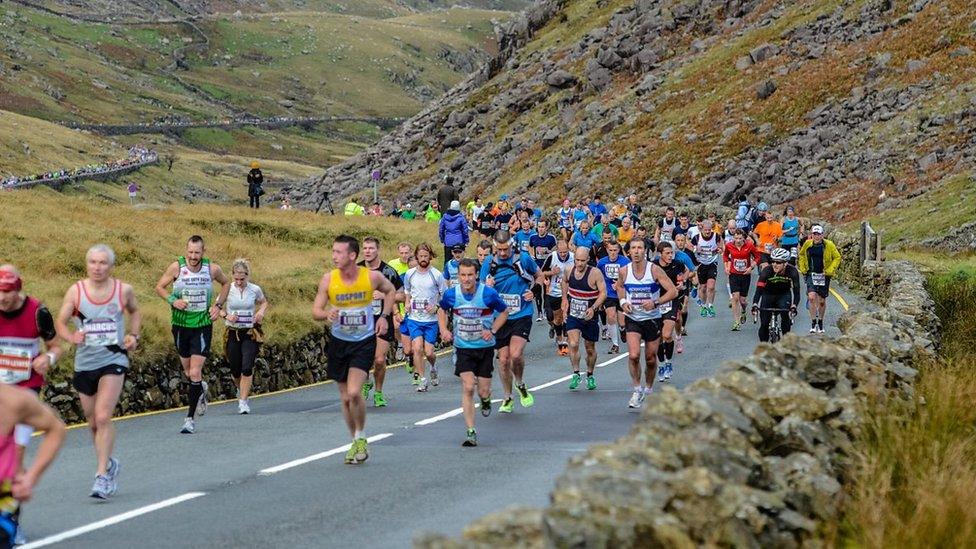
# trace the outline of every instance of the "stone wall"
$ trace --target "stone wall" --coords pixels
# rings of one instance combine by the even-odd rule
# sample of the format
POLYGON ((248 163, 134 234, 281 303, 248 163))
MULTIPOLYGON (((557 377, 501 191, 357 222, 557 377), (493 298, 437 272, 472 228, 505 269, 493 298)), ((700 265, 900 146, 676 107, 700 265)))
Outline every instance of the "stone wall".
POLYGON ((484 518, 467 527, 460 541, 430 534, 416 541, 420 548, 493 547, 506 542, 535 547, 692 547, 703 545, 749 547, 814 545, 825 536, 841 514, 854 446, 862 430, 864 404, 873 402, 891 405, 912 400, 916 361, 936 350, 939 326, 921 274, 909 263, 891 262, 871 266, 867 280, 885 285, 884 300, 844 314, 838 324, 843 335, 836 339, 789 335, 777 345, 760 344, 752 357, 724 364, 712 378, 703 379, 680 391, 667 387, 655 394, 629 434, 613 443, 593 446, 584 454, 572 459, 551 493, 551 504, 545 509, 512 509, 484 518))

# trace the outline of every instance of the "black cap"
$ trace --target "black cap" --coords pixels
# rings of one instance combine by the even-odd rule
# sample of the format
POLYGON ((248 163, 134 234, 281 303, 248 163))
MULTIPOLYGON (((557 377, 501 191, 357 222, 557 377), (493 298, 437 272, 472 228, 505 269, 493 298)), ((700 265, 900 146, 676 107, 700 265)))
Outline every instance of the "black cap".
POLYGON ((452 252, 459 251, 463 252, 466 248, 462 245, 459 244, 452 246, 451 250, 452 252))

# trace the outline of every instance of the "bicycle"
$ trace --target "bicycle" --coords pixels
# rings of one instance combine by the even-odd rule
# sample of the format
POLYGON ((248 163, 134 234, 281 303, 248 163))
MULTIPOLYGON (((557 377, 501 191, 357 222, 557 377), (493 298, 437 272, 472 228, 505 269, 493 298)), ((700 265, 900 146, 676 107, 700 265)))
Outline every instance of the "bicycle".
POLYGON ((791 322, 795 318, 797 313, 795 309, 791 308, 787 309, 781 308, 768 308, 764 307, 753 310, 753 314, 754 324, 758 322, 760 312, 767 312, 772 313, 769 328, 769 343, 775 343, 779 341, 782 336, 781 313, 790 313, 791 322))

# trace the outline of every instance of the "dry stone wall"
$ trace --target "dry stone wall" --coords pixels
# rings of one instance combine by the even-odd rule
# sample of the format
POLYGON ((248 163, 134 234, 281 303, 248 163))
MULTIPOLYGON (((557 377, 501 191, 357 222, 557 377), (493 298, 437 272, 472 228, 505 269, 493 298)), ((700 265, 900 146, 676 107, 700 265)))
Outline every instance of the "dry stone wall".
POLYGON ((883 299, 844 314, 838 322, 842 335, 834 339, 790 335, 776 345, 761 344, 750 358, 724 364, 712 378, 703 379, 680 391, 668 387, 655 395, 630 433, 614 443, 599 445, 572 459, 551 495, 551 504, 545 509, 513 509, 489 516, 467 527, 461 540, 432 535, 417 540, 418 547, 441 548, 497 546, 501 540, 534 547, 693 547, 701 545, 748 547, 792 547, 816 544, 842 511, 854 447, 862 429, 865 403, 893 403, 912 399, 917 360, 936 351, 939 324, 921 274, 908 262, 886 262, 867 266, 864 280, 884 284, 883 299))

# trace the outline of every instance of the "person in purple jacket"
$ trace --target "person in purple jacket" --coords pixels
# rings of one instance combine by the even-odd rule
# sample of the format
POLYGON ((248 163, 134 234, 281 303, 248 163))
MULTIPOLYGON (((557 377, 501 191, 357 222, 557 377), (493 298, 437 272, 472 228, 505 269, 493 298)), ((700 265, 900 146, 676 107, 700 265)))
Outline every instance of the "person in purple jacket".
POLYGON ((467 221, 461 211, 460 203, 457 199, 450 203, 450 206, 441 219, 439 225, 439 239, 442 243, 444 247, 444 257, 445 269, 447 261, 451 259, 452 255, 451 249, 456 245, 460 245, 467 247, 469 240, 469 229, 467 221))

